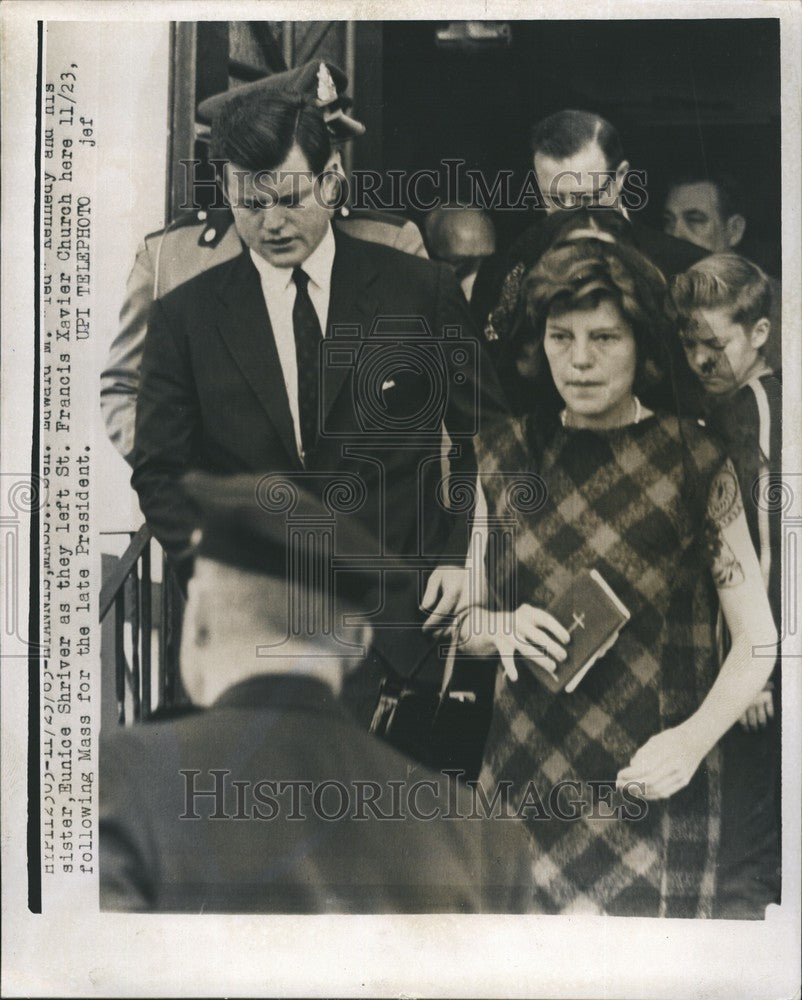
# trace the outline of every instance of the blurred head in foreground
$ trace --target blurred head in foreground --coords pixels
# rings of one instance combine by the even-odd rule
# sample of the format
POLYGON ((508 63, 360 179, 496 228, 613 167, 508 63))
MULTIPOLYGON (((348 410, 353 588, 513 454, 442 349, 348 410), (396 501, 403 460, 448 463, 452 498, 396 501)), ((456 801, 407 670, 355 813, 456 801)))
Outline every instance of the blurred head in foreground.
POLYGON ((227 477, 194 472, 185 478, 186 489, 201 510, 202 526, 196 540, 195 570, 189 586, 181 649, 181 671, 185 688, 195 704, 208 707, 226 688, 259 674, 301 674, 325 681, 338 695, 345 675, 360 664, 372 639, 369 627, 352 622, 365 608, 372 575, 350 560, 371 553, 374 541, 350 519, 339 518, 319 499, 286 476, 252 474, 227 477))

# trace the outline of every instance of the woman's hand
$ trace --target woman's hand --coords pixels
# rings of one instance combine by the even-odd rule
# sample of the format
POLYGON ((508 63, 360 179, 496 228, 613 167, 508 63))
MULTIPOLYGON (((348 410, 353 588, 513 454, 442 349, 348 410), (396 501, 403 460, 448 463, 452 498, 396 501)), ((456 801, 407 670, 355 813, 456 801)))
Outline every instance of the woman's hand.
POLYGON ((499 654, 503 668, 510 681, 516 681, 519 675, 513 658, 516 652, 544 668, 552 674, 556 674, 556 664, 566 659, 567 654, 563 646, 571 641, 570 633, 548 612, 524 603, 513 613, 498 612, 493 617, 494 627, 493 642, 499 654))
POLYGON ((467 608, 469 593, 469 572, 467 568, 447 566, 437 566, 429 577, 420 607, 429 614, 422 626, 424 633, 431 633, 436 640, 445 637, 453 628, 459 617, 467 608))
POLYGON ((657 734, 649 739, 633 756, 628 766, 619 771, 616 783, 618 787, 638 785, 642 788, 642 798, 655 799, 667 798, 687 785, 693 776, 708 749, 701 746, 693 731, 685 723, 657 734))
POLYGON ((740 723, 745 730, 752 731, 758 731, 768 725, 769 720, 774 718, 773 689, 773 684, 769 682, 741 716, 740 723))

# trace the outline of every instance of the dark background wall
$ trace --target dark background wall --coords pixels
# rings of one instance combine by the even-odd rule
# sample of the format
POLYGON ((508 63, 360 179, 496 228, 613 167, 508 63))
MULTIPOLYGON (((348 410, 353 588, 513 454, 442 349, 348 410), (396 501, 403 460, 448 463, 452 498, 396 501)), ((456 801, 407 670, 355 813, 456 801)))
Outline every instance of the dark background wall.
MULTIPOLYGON (((647 172, 649 199, 640 218, 658 226, 668 178, 689 168, 734 174, 745 189, 748 231, 741 250, 779 274, 780 250, 780 95, 779 20, 764 18, 723 20, 509 21, 509 45, 468 49, 438 47, 435 34, 448 23, 432 21, 282 22, 184 22, 176 26, 173 87, 172 164, 175 190, 180 190, 182 155, 205 159, 208 129, 197 131, 194 108, 207 94, 316 58, 329 58, 349 71, 355 114, 368 125, 367 134, 348 146, 345 162, 356 169, 413 171, 436 168, 444 158, 462 158, 491 184, 501 170, 513 170, 510 191, 518 193, 531 166, 527 137, 533 122, 561 108, 574 107, 600 112, 618 127, 632 168, 647 172)), ((501 245, 510 241, 528 223, 529 211, 493 212, 501 245)), ((419 221, 421 214, 407 204, 407 212, 419 221)), ((456 194, 468 199, 470 189, 456 194)))
MULTIPOLYGON (((570 106, 597 111, 619 128, 631 166, 647 172, 650 199, 642 219, 658 225, 667 179, 685 167, 730 171, 745 185, 752 240, 779 248, 780 214, 780 87, 779 22, 775 19, 743 20, 575 21, 512 21, 510 46, 469 51, 437 48, 434 34, 442 22, 386 22, 372 27, 372 44, 361 49, 362 63, 356 67, 366 82, 355 90, 355 108, 372 125, 372 141, 355 160, 355 165, 410 171, 435 166, 443 157, 462 157, 489 178, 501 169, 514 169, 513 191, 517 190, 531 165, 527 142, 531 123, 556 110, 570 106)), ((499 237, 506 243, 527 223, 526 213, 494 212, 499 237)))

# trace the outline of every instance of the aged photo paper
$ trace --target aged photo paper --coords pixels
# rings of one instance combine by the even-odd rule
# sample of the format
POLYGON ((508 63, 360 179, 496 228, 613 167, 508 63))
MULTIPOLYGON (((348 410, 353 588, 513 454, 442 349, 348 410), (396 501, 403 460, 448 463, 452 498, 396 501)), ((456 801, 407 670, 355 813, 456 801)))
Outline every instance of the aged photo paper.
POLYGON ((792 1, 562 2, 309 2, 8 2, 2 4, 2 296, 0 468, 3 941, 3 996, 429 996, 742 998, 800 995, 800 596, 802 521, 802 250, 801 114, 802 8, 792 1), (755 504, 777 516, 771 556, 781 568, 782 805, 781 902, 768 905, 763 919, 682 919, 538 912, 295 913, 124 913, 100 906, 99 827, 100 729, 158 726, 158 715, 187 707, 177 668, 183 598, 130 483, 136 382, 150 300, 168 292, 158 285, 188 244, 221 253, 236 231, 214 229, 215 174, 209 167, 210 120, 196 109, 216 93, 313 60, 330 60, 349 74, 347 114, 367 126, 364 136, 342 146, 351 204, 420 226, 431 257, 436 255, 426 213, 435 205, 466 201, 488 208, 498 252, 514 243, 534 211, 525 193, 529 131, 536 118, 573 106, 603 112, 621 129, 630 168, 629 192, 645 196, 631 213, 655 230, 669 225, 662 203, 692 150, 710 175, 726 166, 744 188, 750 253, 771 277, 782 307, 781 342, 775 334, 776 369, 782 357, 782 475, 763 482, 755 504), (526 86, 541 87, 524 108, 517 103, 526 86), (171 245, 159 235, 166 227, 180 237, 171 245))

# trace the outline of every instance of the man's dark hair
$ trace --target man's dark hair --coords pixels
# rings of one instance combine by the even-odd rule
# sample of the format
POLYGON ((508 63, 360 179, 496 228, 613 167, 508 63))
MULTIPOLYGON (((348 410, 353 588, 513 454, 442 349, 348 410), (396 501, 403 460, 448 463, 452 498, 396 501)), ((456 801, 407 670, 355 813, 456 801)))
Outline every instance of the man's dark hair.
POLYGON ((231 162, 249 171, 274 170, 282 164, 296 143, 304 154, 315 176, 321 174, 332 152, 331 138, 321 113, 302 96, 296 95, 266 99, 261 94, 251 94, 230 100, 212 124, 211 155, 217 161, 231 162))
POLYGON ((668 193, 680 187, 696 184, 707 183, 711 184, 716 190, 719 211, 723 220, 727 220, 736 214, 745 215, 743 189, 740 183, 734 176, 724 173, 709 173, 702 170, 687 170, 671 180, 668 186, 668 193))
POLYGON ((555 160, 563 160, 575 154, 591 142, 597 142, 605 156, 608 169, 615 170, 624 158, 623 149, 618 131, 607 121, 598 115, 586 111, 567 109, 558 112, 544 119, 532 127, 530 142, 530 148, 533 155, 540 154, 555 160))

